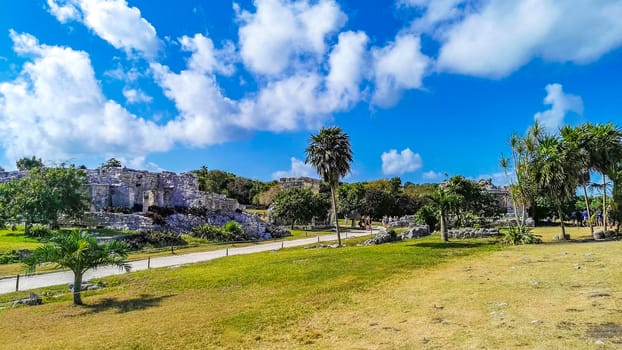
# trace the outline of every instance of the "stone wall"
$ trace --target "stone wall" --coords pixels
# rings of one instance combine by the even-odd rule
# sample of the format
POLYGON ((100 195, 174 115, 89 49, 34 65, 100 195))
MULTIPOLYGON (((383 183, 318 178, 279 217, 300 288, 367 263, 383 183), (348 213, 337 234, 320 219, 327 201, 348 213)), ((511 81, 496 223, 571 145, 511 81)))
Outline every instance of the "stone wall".
POLYGON ((448 230, 448 237, 457 239, 476 238, 482 238, 489 237, 498 236, 500 233, 498 228, 462 228, 460 229, 452 229, 448 230))
POLYGON ((66 226, 82 226, 90 228, 109 228, 117 230, 145 230, 157 228, 152 219, 141 215, 131 214, 110 213, 102 212, 98 212, 94 213, 85 213, 83 217, 77 220, 74 220, 60 217, 59 224, 66 226))
POLYGON ((125 168, 100 168, 87 170, 87 174, 91 199, 91 212, 103 211, 111 207, 126 208, 146 212, 150 206, 154 206, 170 208, 179 207, 203 207, 213 210, 226 210, 231 211, 241 208, 237 201, 222 195, 200 191, 196 175, 189 173, 176 174, 171 172, 154 173, 150 172, 125 168))

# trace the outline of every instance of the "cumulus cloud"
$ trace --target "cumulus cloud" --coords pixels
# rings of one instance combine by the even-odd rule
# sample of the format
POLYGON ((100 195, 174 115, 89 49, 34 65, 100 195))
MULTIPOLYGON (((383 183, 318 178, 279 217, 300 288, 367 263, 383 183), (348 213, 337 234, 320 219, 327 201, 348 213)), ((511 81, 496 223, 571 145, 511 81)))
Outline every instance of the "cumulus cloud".
POLYGON ((226 75, 232 75, 235 69, 233 65, 236 59, 234 44, 228 41, 223 48, 219 50, 215 49, 213 42, 210 38, 200 34, 195 34, 193 37, 183 36, 179 41, 182 46, 182 49, 193 53, 188 63, 188 68, 201 73, 208 73, 217 72, 226 75))
POLYGON ((574 112, 578 114, 583 114, 583 102, 581 97, 579 96, 564 93, 562 85, 558 84, 550 84, 545 87, 547 94, 543 103, 552 107, 544 112, 539 112, 534 115, 534 120, 539 121, 544 128, 550 131, 557 131, 563 124, 564 118, 568 112, 574 112))
POLYGON ((159 44, 155 29, 147 20, 142 17, 139 8, 127 6, 127 0, 47 0, 50 12, 62 23, 72 20, 80 21, 100 37, 116 48, 123 50, 129 54, 138 52, 147 57, 151 58, 155 56, 158 50, 159 44))
POLYGON ((449 21, 459 18, 464 13, 461 7, 467 0, 400 0, 398 4, 402 6, 415 7, 422 10, 423 14, 412 22, 411 29, 416 32, 434 32, 437 27, 442 24, 445 24, 449 21))
POLYGON ((429 64, 430 59, 421 53, 421 46, 419 37, 412 35, 399 35, 394 42, 382 48, 378 48, 373 50, 372 54, 374 58, 374 68, 375 90, 372 99, 373 103, 380 106, 387 107, 394 105, 400 98, 403 90, 417 88, 421 87, 423 76, 429 64))
POLYGON ((414 153, 408 148, 407 148, 398 153, 397 150, 393 149, 388 152, 384 152, 381 156, 382 164, 382 170, 384 175, 402 175, 402 174, 415 171, 421 168, 423 164, 421 157, 418 153, 414 153))
POLYGON ((446 175, 445 173, 433 171, 434 170, 432 170, 422 173, 422 178, 425 180, 432 181, 439 180, 443 179, 446 175))
POLYGON ((0 83, 0 136, 2 145, 8 158, 14 160, 25 155, 36 154, 44 159, 53 160, 65 160, 77 155, 82 156, 110 153, 124 153, 131 157, 143 155, 147 152, 169 150, 173 141, 164 134, 158 126, 151 122, 133 115, 116 102, 105 98, 102 93, 87 53, 64 47, 41 45, 36 38, 28 34, 20 34, 10 31, 16 53, 32 57, 32 61, 25 63, 18 77, 11 81, 0 83))
POLYGON ((129 88, 125 87, 122 91, 123 94, 128 104, 141 103, 147 103, 152 101, 152 97, 143 92, 142 90, 129 88))
POLYGON ((255 13, 240 9, 239 5, 234 5, 237 13, 238 20, 241 24, 239 31, 240 51, 243 62, 253 72, 262 74, 273 75, 281 73, 292 64, 302 55, 320 57, 327 51, 326 36, 336 32, 345 22, 346 17, 334 0, 321 0, 314 4, 306 0, 291 1, 277 0, 254 0, 256 9, 255 13))
POLYGON ((291 165, 289 170, 283 170, 277 171, 272 174, 272 178, 276 180, 280 178, 287 177, 317 177, 316 171, 311 165, 305 164, 305 162, 293 157, 290 158, 291 165))
POLYGON ((619 19, 622 15, 622 2, 615 0, 569 0, 565 1, 537 0, 509 1, 501 0, 491 0, 487 2, 469 1, 473 6, 464 15, 464 19, 445 25, 437 66, 439 70, 478 76, 498 78, 506 76, 535 58, 558 62, 588 63, 597 59, 607 52, 622 45, 622 23, 619 19))

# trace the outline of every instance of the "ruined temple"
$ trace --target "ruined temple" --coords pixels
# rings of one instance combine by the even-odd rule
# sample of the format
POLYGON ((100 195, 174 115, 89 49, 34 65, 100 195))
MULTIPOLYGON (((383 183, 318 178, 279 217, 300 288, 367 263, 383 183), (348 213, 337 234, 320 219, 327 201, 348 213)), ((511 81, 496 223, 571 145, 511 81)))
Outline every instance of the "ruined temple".
POLYGON ((165 171, 159 173, 123 168, 100 168, 87 170, 92 212, 104 211, 113 208, 128 208, 135 212, 147 212, 150 206, 156 206, 166 208, 185 207, 189 208, 198 207, 214 210, 232 211, 240 208, 238 201, 219 194, 200 191, 197 176, 191 173, 184 173, 178 174, 165 171))
MULTIPOLYGON (((197 176, 192 173, 183 173, 179 174, 165 171, 157 173, 147 171, 116 167, 85 170, 87 177, 91 201, 90 212, 101 212, 116 208, 124 208, 134 212, 146 213, 151 205, 166 208, 184 207, 189 208, 205 208, 211 210, 233 211, 237 209, 242 209, 237 200, 219 194, 200 191, 197 176)), ((6 182, 23 177, 27 173, 23 171, 0 171, 0 182, 6 182)))

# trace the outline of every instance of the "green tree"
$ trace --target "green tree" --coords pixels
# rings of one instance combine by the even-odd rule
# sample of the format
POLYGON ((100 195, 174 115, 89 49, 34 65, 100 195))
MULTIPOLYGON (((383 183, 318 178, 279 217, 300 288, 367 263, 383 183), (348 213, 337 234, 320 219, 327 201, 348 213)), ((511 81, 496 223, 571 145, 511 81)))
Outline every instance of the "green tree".
POLYGON ((100 168, 119 168, 123 167, 122 163, 118 160, 115 158, 110 158, 105 162, 100 165, 100 168))
POLYGON ((607 226, 607 181, 607 174, 613 170, 616 163, 622 155, 622 131, 612 123, 602 124, 594 124, 586 123, 585 128, 587 134, 590 157, 591 168, 601 174, 603 191, 603 217, 605 230, 607 226))
POLYGON ((565 230, 563 207, 564 203, 574 197, 578 185, 579 179, 578 175, 580 166, 574 159, 575 155, 567 149, 558 137, 549 135, 545 135, 539 140, 537 148, 537 155, 533 165, 537 169, 536 176, 541 191, 556 207, 560 221, 563 238, 567 237, 565 230))
POLYGON ((303 224, 307 224, 311 222, 314 217, 325 218, 328 208, 327 201, 320 196, 313 193, 310 189, 298 187, 284 190, 280 192, 275 200, 275 204, 272 209, 272 215, 275 219, 290 223, 293 230, 295 223, 303 224))
POLYGON ((120 241, 113 240, 102 244, 98 244, 96 238, 84 231, 74 231, 69 233, 56 235, 51 238, 50 241, 34 250, 32 256, 25 261, 30 271, 34 271, 37 265, 46 262, 56 263, 60 267, 69 269, 74 273, 73 302, 76 305, 82 305, 81 294, 81 287, 83 275, 87 270, 98 267, 108 265, 114 265, 129 271, 131 266, 126 263, 127 251, 128 250, 126 244, 120 241))
POLYGON ((423 206, 416 212, 415 216, 415 220, 420 224, 426 224, 429 228, 430 232, 434 231, 439 220, 437 212, 438 212, 437 208, 430 204, 428 204, 423 206))
POLYGON ((365 195, 366 191, 362 183, 357 183, 349 184, 345 183, 339 186, 338 191, 338 195, 339 213, 347 219, 350 219, 353 228, 355 219, 361 215, 364 209, 365 201, 365 195))
POLYGON ((16 161, 16 166, 18 170, 22 171, 26 170, 30 170, 34 168, 41 168, 45 167, 41 159, 36 157, 37 156, 32 156, 31 158, 25 157, 21 158, 16 161))
POLYGON ((340 178, 346 175, 350 172, 350 165, 353 159, 349 136, 338 127, 324 127, 315 135, 311 135, 309 146, 305 149, 306 155, 305 163, 310 164, 314 167, 321 178, 330 185, 332 204, 338 241, 338 245, 341 246, 341 238, 337 213, 338 213, 336 194, 340 178))
MULTIPOLYGON (((579 182, 582 188, 585 202, 585 208, 589 217, 591 217, 591 212, 590 203, 588 198, 587 187, 590 182, 590 169, 592 165, 591 136, 590 129, 588 125, 577 126, 579 127, 568 126, 564 126, 560 131, 563 142, 568 152, 574 155, 573 159, 576 163, 579 173, 577 174, 579 182)), ((592 221, 588 219, 587 223, 593 236, 594 232, 592 221)))
POLYGON ((15 222, 23 222, 25 226, 25 233, 29 235, 32 224, 40 224, 54 226, 58 223, 59 216, 63 215, 74 218, 82 215, 88 208, 87 179, 84 171, 72 166, 68 167, 44 168, 34 168, 24 177, 0 185, 0 206, 3 210, 3 216, 15 222))

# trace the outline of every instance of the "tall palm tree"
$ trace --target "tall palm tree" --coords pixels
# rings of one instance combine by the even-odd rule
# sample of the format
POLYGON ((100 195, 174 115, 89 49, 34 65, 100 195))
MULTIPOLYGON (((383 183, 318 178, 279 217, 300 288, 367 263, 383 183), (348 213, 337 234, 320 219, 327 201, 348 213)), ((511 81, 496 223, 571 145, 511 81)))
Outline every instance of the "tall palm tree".
POLYGON ((340 178, 346 175, 350 172, 350 165, 353 159, 349 136, 338 127, 324 127, 316 135, 311 135, 309 145, 306 149, 306 158, 305 163, 310 164, 315 168, 318 174, 323 180, 329 184, 331 191, 332 206, 335 222, 339 246, 341 246, 341 241, 339 225, 337 213, 337 206, 336 193, 340 178))
POLYGON ((579 173, 577 174, 579 182, 583 190, 584 197, 588 219, 587 222, 589 226, 591 234, 594 235, 594 231, 592 222, 589 218, 591 218, 591 212, 588 194, 587 193, 587 186, 590 182, 591 155, 589 150, 590 146, 590 135, 584 125, 576 127, 568 126, 564 126, 560 131, 562 137, 562 141, 567 149, 567 151, 573 154, 579 173))
POLYGON ((591 167, 600 173, 602 178, 603 194, 603 224, 606 231, 607 225, 607 193, 606 186, 607 174, 613 167, 622 154, 622 131, 611 122, 606 124, 593 124, 587 123, 585 126, 589 139, 591 167))
POLYGON ((67 234, 59 234, 52 237, 49 242, 41 246, 34 250, 32 256, 25 261, 30 271, 34 271, 36 265, 46 262, 56 263, 59 267, 68 268, 74 273, 73 296, 73 301, 74 305, 82 305, 81 294, 81 287, 83 275, 87 270, 101 266, 112 265, 130 271, 130 265, 126 263, 127 251, 127 245, 122 242, 114 240, 99 245, 95 237, 84 231, 74 231, 67 234))
POLYGON ((574 196, 577 186, 578 181, 577 172, 573 165, 576 164, 572 159, 572 155, 564 146, 558 137, 549 135, 545 135, 539 139, 535 162, 538 183, 540 188, 547 197, 556 205, 561 226, 563 239, 567 237, 565 230, 564 218, 562 210, 562 204, 574 196))

